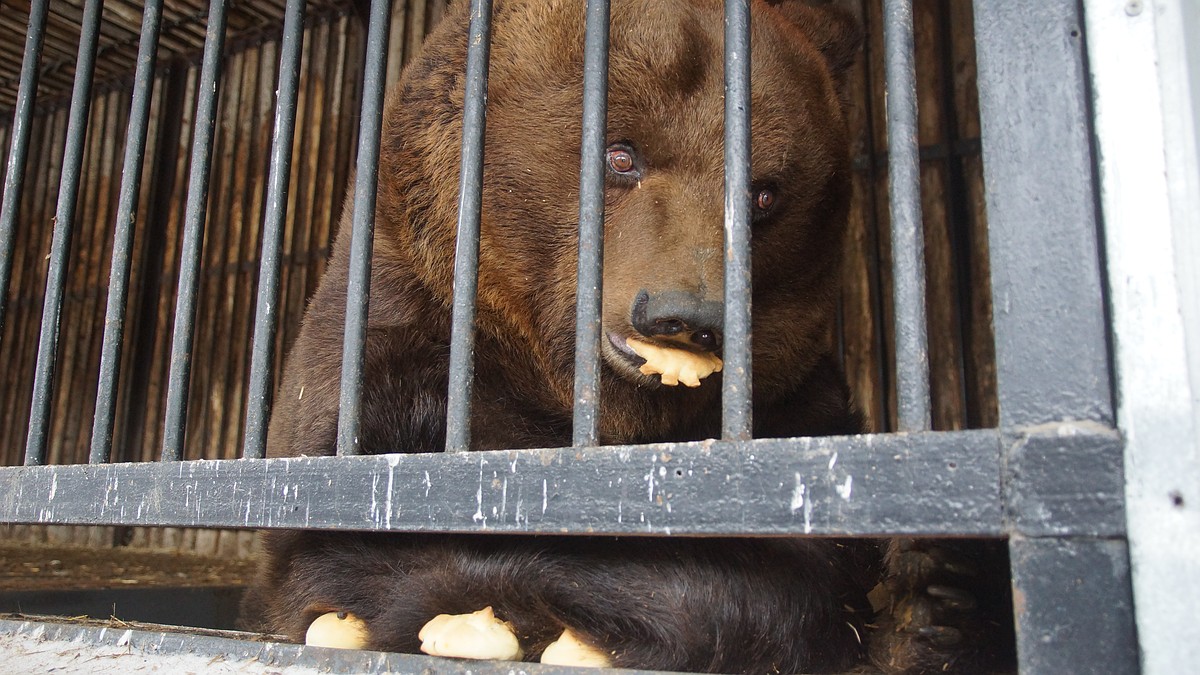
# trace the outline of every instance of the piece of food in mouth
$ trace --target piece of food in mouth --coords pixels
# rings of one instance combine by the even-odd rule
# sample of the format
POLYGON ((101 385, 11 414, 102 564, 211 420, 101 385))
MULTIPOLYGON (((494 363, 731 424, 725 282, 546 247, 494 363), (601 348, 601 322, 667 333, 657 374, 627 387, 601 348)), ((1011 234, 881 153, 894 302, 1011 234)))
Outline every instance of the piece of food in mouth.
POLYGON ((434 656, 487 660, 520 660, 524 654, 515 635, 512 625, 495 617, 491 606, 473 613, 456 615, 442 614, 430 620, 419 632, 418 638, 422 640, 421 651, 434 656))
POLYGON ((681 383, 689 387, 699 387, 701 380, 722 369, 723 361, 712 352, 697 352, 671 347, 665 347, 628 337, 625 342, 631 350, 646 361, 640 368, 640 372, 646 375, 660 374, 663 385, 675 386, 681 383))
POLYGON ((320 616, 310 624, 305 636, 305 645, 344 649, 364 649, 367 644, 368 631, 365 622, 356 616, 347 612, 330 612, 320 616))

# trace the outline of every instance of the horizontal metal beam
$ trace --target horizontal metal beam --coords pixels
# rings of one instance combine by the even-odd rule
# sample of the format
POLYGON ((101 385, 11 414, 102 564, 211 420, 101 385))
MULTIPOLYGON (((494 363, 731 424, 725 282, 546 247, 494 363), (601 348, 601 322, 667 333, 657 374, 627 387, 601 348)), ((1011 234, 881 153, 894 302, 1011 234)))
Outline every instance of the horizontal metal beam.
POLYGON ((856 535, 913 534, 1002 536, 1004 519, 1000 493, 1000 435, 996 430, 654 445, 586 450, 567 449, 453 453, 0 468, 0 523, 128 524, 195 527, 290 528, 468 532, 738 535, 856 535))

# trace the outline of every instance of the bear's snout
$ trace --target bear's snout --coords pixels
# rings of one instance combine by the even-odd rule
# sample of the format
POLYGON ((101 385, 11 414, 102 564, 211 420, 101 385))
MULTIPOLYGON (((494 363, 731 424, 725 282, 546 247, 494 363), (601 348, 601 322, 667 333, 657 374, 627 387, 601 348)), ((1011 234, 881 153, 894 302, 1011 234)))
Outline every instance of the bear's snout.
POLYGON ((715 351, 720 347, 723 322, 723 304, 687 291, 664 291, 652 293, 643 288, 636 296, 631 309, 630 320, 633 327, 646 338, 656 338, 688 343, 706 351, 715 351))

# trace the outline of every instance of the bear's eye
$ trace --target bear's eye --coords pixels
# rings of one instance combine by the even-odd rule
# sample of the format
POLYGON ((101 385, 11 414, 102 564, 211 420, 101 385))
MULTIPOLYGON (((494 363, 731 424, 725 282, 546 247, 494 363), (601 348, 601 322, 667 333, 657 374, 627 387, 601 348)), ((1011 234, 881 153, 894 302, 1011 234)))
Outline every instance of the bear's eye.
POLYGON ((614 143, 607 148, 606 157, 606 162, 609 169, 614 173, 623 176, 637 177, 638 169, 638 164, 635 157, 634 152, 631 147, 624 143, 614 143))
POLYGON ((754 220, 761 220, 769 216, 774 209, 778 206, 779 198, 776 188, 773 184, 757 184, 752 187, 752 216, 754 220))
POLYGON ((763 188, 758 191, 754 199, 754 206, 758 209, 764 212, 769 212, 774 206, 777 200, 774 191, 769 188, 763 188))

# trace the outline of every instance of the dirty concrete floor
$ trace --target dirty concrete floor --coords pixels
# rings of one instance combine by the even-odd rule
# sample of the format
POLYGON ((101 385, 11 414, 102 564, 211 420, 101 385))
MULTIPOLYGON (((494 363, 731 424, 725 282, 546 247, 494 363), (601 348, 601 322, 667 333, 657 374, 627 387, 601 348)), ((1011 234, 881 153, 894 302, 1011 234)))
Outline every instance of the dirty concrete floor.
POLYGON ((0 542, 0 591, 58 590, 164 586, 245 586, 253 579, 254 562, 247 559, 223 559, 183 553, 151 551, 123 548, 54 547, 0 542))

